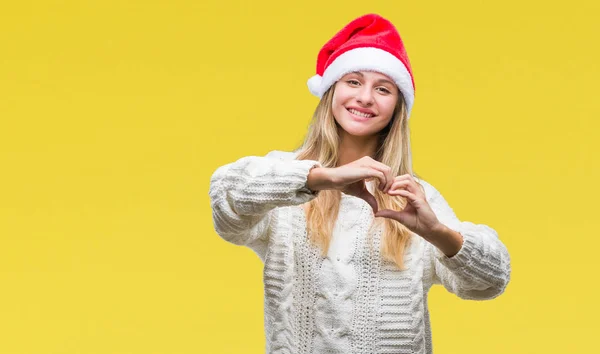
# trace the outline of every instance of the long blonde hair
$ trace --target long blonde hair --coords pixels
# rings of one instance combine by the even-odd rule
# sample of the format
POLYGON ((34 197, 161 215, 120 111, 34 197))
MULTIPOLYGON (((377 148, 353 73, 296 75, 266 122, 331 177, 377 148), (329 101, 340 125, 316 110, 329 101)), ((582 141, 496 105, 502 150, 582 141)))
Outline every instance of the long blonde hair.
MULTIPOLYGON (((325 167, 337 167, 340 137, 338 133, 338 125, 332 113, 332 101, 335 88, 335 83, 322 97, 316 108, 305 139, 298 151, 297 160, 317 160, 325 167)), ((380 131, 376 152, 373 158, 390 167, 394 176, 409 174, 413 175, 411 163, 410 135, 406 105, 400 93, 397 103, 390 123, 380 131)), ((341 190, 321 190, 316 198, 308 202, 306 215, 309 238, 312 243, 321 248, 323 256, 327 254, 335 222, 338 216, 341 197, 341 190)), ((412 232, 398 221, 382 217, 375 219, 368 234, 371 239, 374 226, 384 226, 381 243, 381 253, 384 259, 394 262, 401 270, 405 270, 403 253, 410 244, 412 232)), ((380 209, 402 210, 407 202, 404 197, 387 195, 376 188, 374 194, 380 209)))

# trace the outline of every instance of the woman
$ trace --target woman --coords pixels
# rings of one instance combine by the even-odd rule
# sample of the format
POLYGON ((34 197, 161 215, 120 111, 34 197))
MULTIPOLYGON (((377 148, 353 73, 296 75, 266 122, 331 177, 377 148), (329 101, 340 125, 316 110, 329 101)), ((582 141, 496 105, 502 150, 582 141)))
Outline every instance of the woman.
POLYGON ((318 56, 316 74, 308 82, 309 90, 320 99, 304 144, 294 152, 272 151, 265 156, 248 156, 218 168, 211 177, 209 192, 215 229, 224 240, 252 248, 264 260, 265 328, 268 353, 432 353, 427 294, 432 285, 441 284, 450 292, 464 299, 479 300, 492 299, 503 293, 509 281, 511 268, 508 251, 490 226, 459 220, 438 190, 412 172, 408 121, 414 99, 414 82, 408 58, 398 32, 390 22, 378 15, 369 14, 353 20, 323 46, 318 56))

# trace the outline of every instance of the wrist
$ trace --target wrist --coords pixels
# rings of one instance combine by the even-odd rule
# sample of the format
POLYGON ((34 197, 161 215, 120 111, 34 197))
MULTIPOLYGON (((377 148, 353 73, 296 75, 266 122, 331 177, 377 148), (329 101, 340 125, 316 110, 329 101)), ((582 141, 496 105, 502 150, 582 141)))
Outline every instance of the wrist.
POLYGON ((436 225, 431 228, 429 232, 425 235, 424 236, 427 240, 431 242, 433 240, 442 238, 448 234, 449 230, 447 226, 440 222, 439 221, 436 225))
POLYGON ((462 234, 452 229, 441 223, 439 223, 431 229, 431 232, 427 234, 424 238, 431 243, 441 251, 448 257, 451 257, 458 253, 462 247, 464 240, 462 234))
POLYGON ((313 167, 309 172, 306 185, 308 189, 314 191, 318 191, 326 189, 329 189, 330 184, 330 180, 328 175, 326 172, 327 168, 323 167, 313 167))

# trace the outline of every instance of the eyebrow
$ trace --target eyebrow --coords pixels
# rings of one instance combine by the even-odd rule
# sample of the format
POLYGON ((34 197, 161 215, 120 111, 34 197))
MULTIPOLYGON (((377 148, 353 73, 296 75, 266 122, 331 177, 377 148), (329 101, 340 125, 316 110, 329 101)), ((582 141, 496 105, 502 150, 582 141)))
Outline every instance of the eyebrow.
MULTIPOLYGON (((389 83, 387 84, 395 85, 395 83, 386 79, 380 79, 376 81, 379 82, 380 82, 389 83)), ((350 74, 356 74, 362 77, 364 77, 364 76, 361 72, 357 71, 354 71, 349 73, 350 74)))

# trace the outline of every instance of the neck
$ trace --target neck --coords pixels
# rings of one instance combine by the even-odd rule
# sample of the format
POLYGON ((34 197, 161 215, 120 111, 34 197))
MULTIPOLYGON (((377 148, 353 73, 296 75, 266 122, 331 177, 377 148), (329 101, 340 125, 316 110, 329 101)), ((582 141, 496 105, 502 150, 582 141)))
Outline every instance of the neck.
POLYGON ((365 156, 369 156, 374 158, 377 146, 378 137, 376 135, 370 136, 352 136, 348 134, 342 134, 339 149, 338 162, 338 166, 347 164, 365 156))

